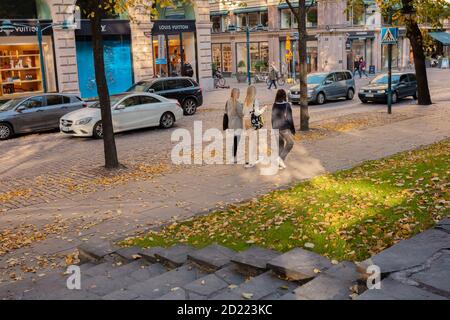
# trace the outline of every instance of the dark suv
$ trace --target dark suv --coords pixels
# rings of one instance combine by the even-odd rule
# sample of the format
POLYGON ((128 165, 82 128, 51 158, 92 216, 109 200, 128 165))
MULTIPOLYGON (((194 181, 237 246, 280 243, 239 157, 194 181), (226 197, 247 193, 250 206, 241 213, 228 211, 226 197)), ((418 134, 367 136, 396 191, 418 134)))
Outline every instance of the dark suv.
POLYGON ((197 107, 200 107, 203 103, 203 99, 202 90, 196 81, 187 77, 176 77, 172 78, 158 78, 140 81, 127 90, 129 92, 144 92, 155 93, 164 97, 178 100, 182 107, 185 115, 192 115, 196 113, 197 107))

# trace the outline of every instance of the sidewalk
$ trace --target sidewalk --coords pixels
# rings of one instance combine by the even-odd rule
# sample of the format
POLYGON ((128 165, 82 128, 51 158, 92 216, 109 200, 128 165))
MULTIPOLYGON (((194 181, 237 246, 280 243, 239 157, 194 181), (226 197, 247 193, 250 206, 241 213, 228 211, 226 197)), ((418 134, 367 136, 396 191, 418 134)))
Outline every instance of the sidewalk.
POLYGON ((278 188, 325 173, 347 168, 367 160, 376 159, 436 142, 450 136, 448 121, 450 114, 450 105, 444 102, 426 108, 422 116, 378 127, 352 131, 321 140, 297 143, 287 162, 288 169, 277 176, 260 176, 257 168, 247 169, 237 165, 217 166, 197 166, 184 169, 146 181, 131 182, 109 190, 75 196, 74 198, 48 204, 9 211, 5 214, 0 215, 0 223, 3 227, 4 236, 9 232, 15 234, 10 243, 6 243, 11 251, 0 258, 0 280, 7 281, 29 277, 36 277, 65 264, 64 260, 67 254, 72 252, 81 243, 93 240, 112 240, 134 234, 173 220, 185 219, 197 214, 205 213, 228 204, 248 200, 278 188))

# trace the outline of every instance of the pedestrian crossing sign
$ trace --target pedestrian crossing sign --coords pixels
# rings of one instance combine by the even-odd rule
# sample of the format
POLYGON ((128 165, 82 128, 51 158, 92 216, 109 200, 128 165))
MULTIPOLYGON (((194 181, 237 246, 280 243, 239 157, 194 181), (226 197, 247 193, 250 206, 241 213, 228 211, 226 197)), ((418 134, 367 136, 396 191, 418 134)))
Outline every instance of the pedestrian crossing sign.
POLYGON ((381 32, 382 44, 396 44, 398 40, 398 28, 389 27, 387 28, 382 28, 381 32))

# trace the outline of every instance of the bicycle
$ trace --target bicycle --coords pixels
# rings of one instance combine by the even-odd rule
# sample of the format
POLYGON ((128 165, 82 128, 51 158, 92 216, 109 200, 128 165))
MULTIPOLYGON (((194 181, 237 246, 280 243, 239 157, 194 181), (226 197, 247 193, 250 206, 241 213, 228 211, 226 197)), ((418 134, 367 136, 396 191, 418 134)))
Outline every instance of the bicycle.
MULTIPOLYGON (((277 75, 277 79, 276 82, 277 86, 284 86, 286 84, 286 80, 284 76, 285 75, 277 75)), ((267 76, 266 81, 267 86, 269 86, 271 82, 270 78, 268 77, 267 76)))
POLYGON ((224 78, 222 73, 218 70, 216 70, 214 74, 214 87, 217 88, 224 88, 226 86, 226 82, 225 78, 224 78))

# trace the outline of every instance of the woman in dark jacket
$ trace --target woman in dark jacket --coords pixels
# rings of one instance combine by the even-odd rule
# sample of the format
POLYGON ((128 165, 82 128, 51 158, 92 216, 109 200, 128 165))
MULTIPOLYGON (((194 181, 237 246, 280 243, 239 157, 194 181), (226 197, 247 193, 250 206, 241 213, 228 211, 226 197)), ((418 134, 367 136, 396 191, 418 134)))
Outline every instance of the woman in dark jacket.
POLYGON ((294 140, 295 130, 292 113, 292 109, 290 103, 287 102, 287 98, 285 90, 281 89, 277 92, 276 98, 272 110, 272 128, 279 130, 279 167, 282 169, 286 168, 284 162, 287 156, 292 149, 294 145, 294 140))

